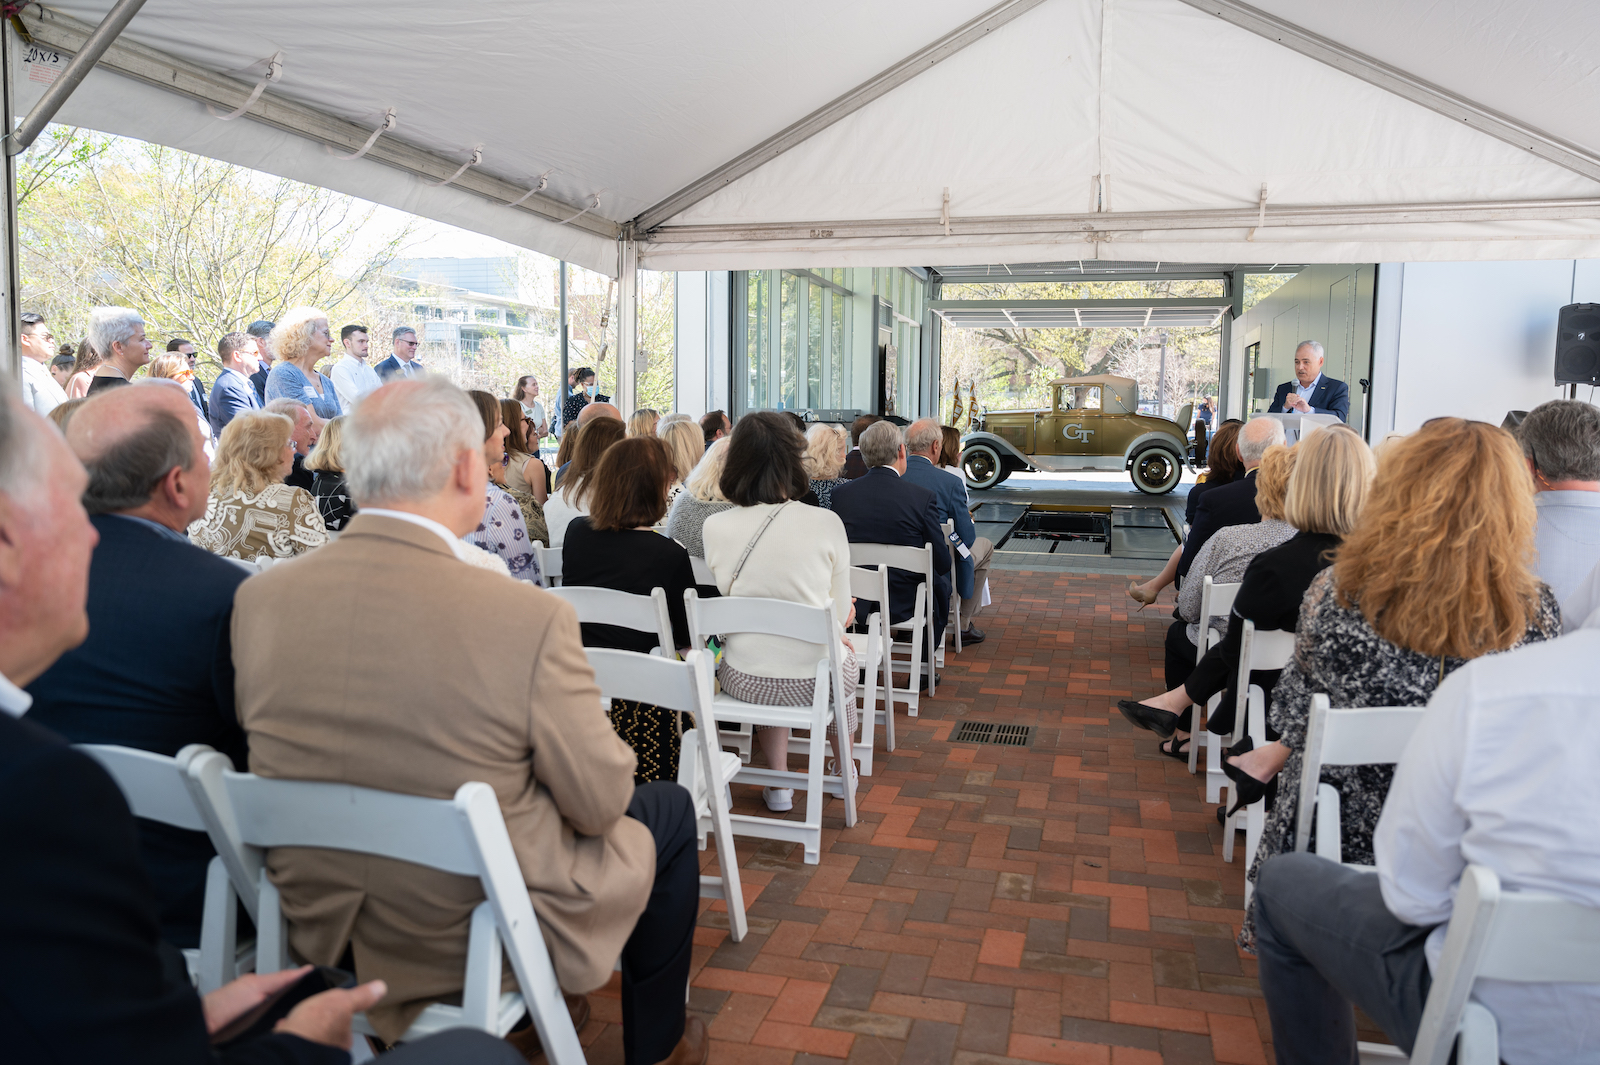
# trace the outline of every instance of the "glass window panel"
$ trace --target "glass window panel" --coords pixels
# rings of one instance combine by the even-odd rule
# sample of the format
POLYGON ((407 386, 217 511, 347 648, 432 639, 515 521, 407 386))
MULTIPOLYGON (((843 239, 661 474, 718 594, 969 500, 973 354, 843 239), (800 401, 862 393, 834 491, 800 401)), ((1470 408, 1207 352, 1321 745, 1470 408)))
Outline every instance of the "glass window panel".
POLYGON ((801 300, 799 291, 800 279, 785 273, 781 275, 781 330, 779 360, 779 384, 778 405, 780 409, 795 409, 797 405, 797 393, 803 335, 800 330, 801 300))
POLYGON ((747 409, 760 409, 766 405, 767 370, 771 363, 768 339, 769 335, 770 295, 769 276, 767 272, 752 272, 748 275, 747 352, 747 409))
MULTIPOLYGON (((831 392, 828 406, 835 408, 847 407, 844 398, 847 393, 844 356, 847 334, 845 319, 847 302, 842 295, 833 292, 832 299, 830 359, 830 370, 831 392)), ((841 280, 842 270, 835 270, 835 281, 841 280)))
POLYGON ((826 298, 830 291, 818 284, 808 284, 809 293, 807 323, 808 338, 806 360, 807 392, 806 406, 810 408, 822 408, 824 342, 827 326, 825 308, 831 307, 826 298))

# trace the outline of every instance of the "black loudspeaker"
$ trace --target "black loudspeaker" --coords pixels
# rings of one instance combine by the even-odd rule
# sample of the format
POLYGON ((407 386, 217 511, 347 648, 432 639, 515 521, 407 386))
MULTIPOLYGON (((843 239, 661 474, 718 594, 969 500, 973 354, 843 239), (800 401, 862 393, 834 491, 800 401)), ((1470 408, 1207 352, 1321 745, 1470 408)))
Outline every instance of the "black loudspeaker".
POLYGON ((1600 304, 1571 304, 1563 307, 1559 313, 1554 372, 1556 385, 1575 384, 1600 385, 1600 304))

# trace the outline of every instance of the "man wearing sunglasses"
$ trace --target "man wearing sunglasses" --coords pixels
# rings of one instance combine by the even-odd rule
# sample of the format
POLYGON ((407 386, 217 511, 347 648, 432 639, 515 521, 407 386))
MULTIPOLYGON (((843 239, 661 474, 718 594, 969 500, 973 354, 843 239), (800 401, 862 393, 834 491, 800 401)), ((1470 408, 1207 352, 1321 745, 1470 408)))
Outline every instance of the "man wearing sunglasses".
POLYGON ((47 415, 57 406, 67 400, 67 394, 48 369, 55 356, 55 339, 41 315, 34 312, 24 312, 21 316, 20 343, 22 355, 22 398, 25 405, 42 415, 47 415))
POLYGON ((415 330, 410 327, 397 327, 392 336, 393 353, 374 367, 380 379, 386 384, 393 379, 404 379, 423 376, 427 371, 416 358, 419 341, 415 330))

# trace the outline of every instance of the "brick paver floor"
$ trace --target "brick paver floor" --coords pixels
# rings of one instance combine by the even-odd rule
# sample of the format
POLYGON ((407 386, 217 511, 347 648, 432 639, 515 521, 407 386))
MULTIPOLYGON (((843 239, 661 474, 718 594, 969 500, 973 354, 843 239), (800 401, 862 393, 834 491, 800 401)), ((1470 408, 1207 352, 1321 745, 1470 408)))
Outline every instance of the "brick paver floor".
MULTIPOLYGON (((898 749, 861 782, 859 824, 845 830, 839 800, 828 803, 820 865, 804 865, 799 845, 738 841, 751 932, 741 944, 729 939, 722 904, 704 903, 696 940, 690 1005, 710 1026, 714 1064, 815 1065, 826 1062, 982 1065, 1023 1062, 1059 1065, 1266 1065, 1270 1034, 1252 960, 1233 943, 1242 914, 1243 864, 1223 862, 1214 807, 1203 802, 1203 781, 1157 751, 1153 735, 1127 726, 1114 707, 1115 698, 1159 691, 1170 598, 1137 614, 1123 591, 1127 578, 993 571, 994 603, 979 620, 989 639, 949 659, 935 699, 923 699, 920 718, 897 717, 898 749), (950 734, 965 719, 1036 727, 1030 748, 951 744, 950 734)), ((620 1007, 614 985, 592 996, 593 1018, 582 1034, 592 1063, 621 1062, 620 1007)), ((734 787, 736 809, 764 812, 756 788, 734 787)))

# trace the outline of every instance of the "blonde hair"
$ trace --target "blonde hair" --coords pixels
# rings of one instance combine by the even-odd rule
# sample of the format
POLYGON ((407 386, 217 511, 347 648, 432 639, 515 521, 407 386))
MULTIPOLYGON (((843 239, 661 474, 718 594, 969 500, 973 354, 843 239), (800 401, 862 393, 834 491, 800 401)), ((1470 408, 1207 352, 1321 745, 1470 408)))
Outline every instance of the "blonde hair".
POLYGON ((1541 585, 1531 569, 1537 520, 1531 479, 1520 447, 1509 433, 1486 423, 1444 417, 1403 438, 1386 442, 1383 465, 1374 483, 1364 517, 1342 546, 1335 564, 1335 594, 1341 606, 1357 605, 1378 635, 1393 644, 1426 655, 1467 659, 1512 647, 1522 639, 1538 609, 1541 585))
POLYGON ((148 365, 146 372, 148 377, 159 379, 176 379, 180 372, 189 372, 190 368, 187 357, 177 353, 165 353, 155 357, 148 365))
POLYGON ((314 307, 303 306, 290 309, 279 320, 267 338, 267 346, 276 359, 295 362, 302 357, 310 346, 315 322, 329 320, 326 312, 314 307))
POLYGON ((285 415, 262 411, 239 415, 227 424, 220 437, 212 464, 211 493, 219 496, 229 492, 258 493, 281 480, 278 473, 282 449, 289 441, 294 427, 293 421, 285 415))
POLYGON ((702 432, 696 424, 686 418, 678 421, 660 423, 657 428, 658 436, 666 445, 673 460, 676 481, 681 482, 688 478, 703 457, 704 449, 702 432))
POLYGON ((1262 518, 1272 520, 1284 520, 1284 505, 1288 484, 1297 460, 1297 450, 1283 445, 1275 445, 1265 453, 1259 466, 1256 481, 1256 504, 1262 518))
POLYGON ((635 411, 628 421, 627 426, 627 436, 655 436, 660 416, 658 411, 648 408, 643 408, 635 411))
POLYGON ((695 498, 704 502, 729 502, 721 488, 720 483, 726 464, 729 441, 728 436, 715 441, 705 453, 685 483, 685 489, 695 498))
POLYGON ((806 445, 801 459, 808 478, 815 480, 829 480, 837 477, 844 464, 843 452, 846 448, 848 438, 847 431, 841 427, 819 422, 809 427, 805 433, 806 445))
POLYGON ((1375 464, 1370 449, 1354 431, 1342 426, 1331 426, 1303 438, 1294 450, 1299 452, 1288 482, 1283 505, 1284 520, 1302 532, 1329 534, 1343 538, 1349 534, 1362 511, 1375 470, 1375 464))
POLYGON ((343 432, 347 417, 341 414, 326 422, 316 445, 304 461, 304 467, 315 472, 333 472, 342 473, 344 469, 342 458, 343 432))

